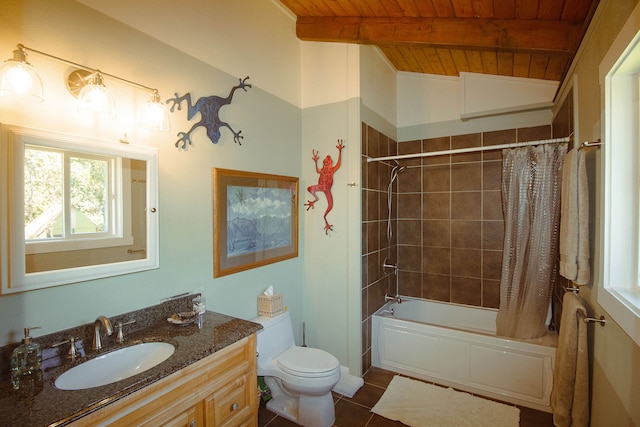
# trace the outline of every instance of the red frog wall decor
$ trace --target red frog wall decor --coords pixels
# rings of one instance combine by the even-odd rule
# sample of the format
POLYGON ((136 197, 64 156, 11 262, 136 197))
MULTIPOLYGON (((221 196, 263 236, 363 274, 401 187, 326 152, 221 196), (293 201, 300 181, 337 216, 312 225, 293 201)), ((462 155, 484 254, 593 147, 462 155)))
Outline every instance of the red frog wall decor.
POLYGON ((344 147, 342 139, 338 139, 338 144, 336 147, 338 150, 338 158, 335 166, 331 157, 328 154, 323 161, 322 168, 318 168, 319 151, 315 150, 312 150, 312 158, 315 163, 316 171, 319 175, 318 184, 307 187, 307 190, 315 199, 305 202, 306 210, 313 209, 315 204, 319 199, 317 192, 321 192, 325 194, 328 206, 324 213, 325 227, 324 226, 325 233, 327 236, 329 231, 333 231, 333 225, 328 223, 327 216, 333 207, 333 199, 331 191, 333 183, 333 174, 339 169, 341 162, 341 152, 344 147))

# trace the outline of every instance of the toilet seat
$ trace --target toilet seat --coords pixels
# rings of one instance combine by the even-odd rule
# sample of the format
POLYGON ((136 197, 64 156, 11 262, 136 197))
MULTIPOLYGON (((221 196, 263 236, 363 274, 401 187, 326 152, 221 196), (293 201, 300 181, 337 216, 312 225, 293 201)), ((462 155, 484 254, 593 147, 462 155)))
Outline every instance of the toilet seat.
POLYGON ((285 372, 300 377, 312 378, 325 377, 333 374, 339 367, 339 361, 331 354, 319 349, 306 347, 301 347, 293 346, 277 357, 278 366, 285 372))

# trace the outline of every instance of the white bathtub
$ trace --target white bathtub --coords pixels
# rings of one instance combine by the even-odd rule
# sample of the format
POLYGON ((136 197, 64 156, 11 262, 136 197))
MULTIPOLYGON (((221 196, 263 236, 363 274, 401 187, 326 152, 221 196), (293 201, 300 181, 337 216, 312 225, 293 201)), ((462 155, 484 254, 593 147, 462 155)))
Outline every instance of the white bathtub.
POLYGON ((557 337, 555 332, 536 340, 514 340, 495 336, 496 310, 471 307, 403 297, 401 305, 391 301, 375 313, 372 319, 372 365, 377 367, 485 396, 551 413, 550 402, 557 337))

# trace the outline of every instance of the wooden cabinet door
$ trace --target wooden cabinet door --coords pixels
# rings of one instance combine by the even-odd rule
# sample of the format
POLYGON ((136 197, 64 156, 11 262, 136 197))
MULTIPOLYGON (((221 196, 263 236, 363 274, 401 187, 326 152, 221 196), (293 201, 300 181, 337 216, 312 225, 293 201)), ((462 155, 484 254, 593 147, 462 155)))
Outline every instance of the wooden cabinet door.
POLYGON ((225 426, 254 425, 254 412, 255 406, 251 393, 257 393, 257 385, 251 372, 231 381, 225 385, 219 388, 204 400, 204 416, 207 426, 212 426, 221 427, 225 426))

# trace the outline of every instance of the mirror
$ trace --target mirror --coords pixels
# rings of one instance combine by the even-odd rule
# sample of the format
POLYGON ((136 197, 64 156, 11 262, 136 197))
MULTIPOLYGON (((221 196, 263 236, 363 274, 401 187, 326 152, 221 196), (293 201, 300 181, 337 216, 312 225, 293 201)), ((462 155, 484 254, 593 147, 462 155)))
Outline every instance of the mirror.
POLYGON ((17 292, 158 268, 157 152, 155 148, 99 140, 8 125, 1 125, 1 170, 8 171, 0 176, 0 276, 3 294, 17 292))

